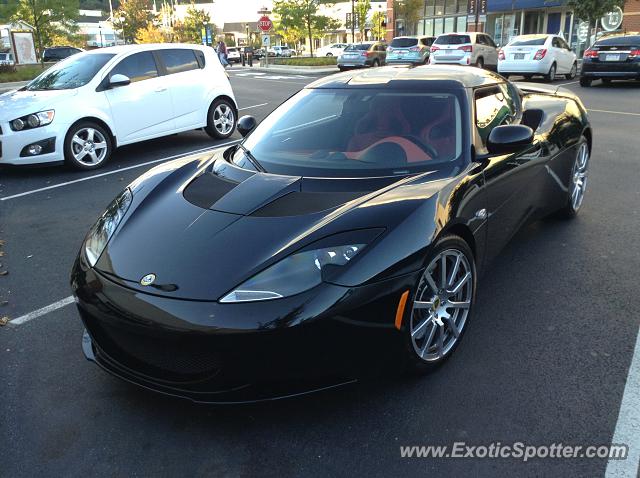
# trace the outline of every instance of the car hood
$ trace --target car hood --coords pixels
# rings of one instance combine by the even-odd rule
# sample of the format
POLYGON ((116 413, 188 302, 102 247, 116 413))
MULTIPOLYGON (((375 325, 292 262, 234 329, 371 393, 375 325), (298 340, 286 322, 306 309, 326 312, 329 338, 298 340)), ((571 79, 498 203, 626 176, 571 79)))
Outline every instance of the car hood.
POLYGON ((71 97, 77 95, 77 90, 59 90, 37 91, 30 91, 22 89, 22 90, 11 91, 0 95, 0 120, 9 121, 19 117, 44 110, 53 109, 62 101, 66 101, 71 97))
POLYGON ((285 257, 294 251, 326 236, 352 229, 387 227, 388 221, 384 216, 373 214, 374 199, 388 194, 391 199, 378 201, 380 205, 395 200, 392 193, 397 186, 409 182, 411 178, 393 178, 385 181, 311 180, 305 178, 248 172, 225 164, 230 171, 215 171, 215 164, 204 166, 197 162, 185 165, 159 180, 153 177, 139 181, 134 186, 133 201, 125 217, 96 264, 97 269, 123 285, 147 293, 183 299, 214 301, 269 265, 285 257), (152 286, 140 286, 141 277, 151 273, 157 277, 152 286), (353 215, 357 209, 367 209, 366 214, 353 215))

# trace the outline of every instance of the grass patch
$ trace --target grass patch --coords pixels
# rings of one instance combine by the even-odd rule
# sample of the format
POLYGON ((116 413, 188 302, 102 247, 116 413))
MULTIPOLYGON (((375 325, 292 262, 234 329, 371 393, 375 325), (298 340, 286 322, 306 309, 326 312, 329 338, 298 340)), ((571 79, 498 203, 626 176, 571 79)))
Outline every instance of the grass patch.
POLYGON ((269 63, 276 65, 299 66, 331 66, 337 64, 336 57, 303 57, 297 58, 293 58, 269 58, 269 63))
POLYGON ((44 71, 48 66, 43 67, 40 65, 20 65, 13 67, 3 66, 0 69, 0 83, 24 81, 30 80, 34 78, 44 71))

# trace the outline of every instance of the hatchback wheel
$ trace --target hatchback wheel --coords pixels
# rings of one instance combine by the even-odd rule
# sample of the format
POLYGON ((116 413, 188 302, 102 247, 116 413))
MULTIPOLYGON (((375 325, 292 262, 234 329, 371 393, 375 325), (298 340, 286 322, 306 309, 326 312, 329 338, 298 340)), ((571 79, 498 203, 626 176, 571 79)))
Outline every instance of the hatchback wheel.
POLYGON ((555 80, 557 68, 555 64, 552 64, 549 71, 547 75, 545 75, 545 80, 549 82, 553 82, 555 80))
POLYGON ((460 341, 468 323, 476 289, 476 270, 473 255, 467 243, 458 236, 445 236, 435 246, 428 259, 426 267, 415 288, 411 309, 404 333, 406 342, 405 347, 409 368, 415 371, 426 371, 441 363, 452 354, 460 341))
POLYGON ((209 109, 207 123, 205 130, 212 138, 219 139, 225 139, 231 136, 235 130, 237 118, 236 119, 235 107, 228 100, 220 98, 213 102, 209 109))
POLYGON ((482 57, 479 57, 476 62, 475 65, 476 67, 481 69, 484 68, 484 62, 482 57))
POLYGON ((380 66, 380 63, 378 59, 374 59, 372 65, 372 67, 376 67, 380 66))
POLYGON ((566 79, 571 80, 572 80, 576 77, 577 71, 577 65, 578 64, 574 63, 569 73, 569 74, 566 75, 566 79))
POLYGON ((67 164, 77 169, 86 170, 95 169, 101 167, 110 157, 112 150, 112 145, 110 136, 103 127, 93 122, 87 121, 80 121, 72 126, 68 131, 64 143, 64 157, 67 164))

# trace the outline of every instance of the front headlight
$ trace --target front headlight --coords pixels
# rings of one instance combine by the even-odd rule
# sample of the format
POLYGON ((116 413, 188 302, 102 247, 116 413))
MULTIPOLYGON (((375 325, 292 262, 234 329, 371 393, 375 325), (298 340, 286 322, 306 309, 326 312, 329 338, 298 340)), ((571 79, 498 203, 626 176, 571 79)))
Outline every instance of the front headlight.
POLYGON ((220 303, 228 303, 265 300, 281 298, 297 294, 313 288, 322 282, 323 269, 347 265, 367 244, 357 243, 352 244, 309 250, 294 254, 274 264, 245 282, 237 288, 220 299, 220 303))
POLYGON ((84 247, 85 255, 90 266, 94 267, 107 244, 122 219, 126 213, 132 201, 132 192, 128 187, 114 199, 107 209, 90 230, 85 241, 84 247))
POLYGON ((53 120, 55 116, 55 110, 47 110, 23 116, 10 121, 11 128, 15 131, 20 131, 24 129, 31 129, 50 124, 53 120))

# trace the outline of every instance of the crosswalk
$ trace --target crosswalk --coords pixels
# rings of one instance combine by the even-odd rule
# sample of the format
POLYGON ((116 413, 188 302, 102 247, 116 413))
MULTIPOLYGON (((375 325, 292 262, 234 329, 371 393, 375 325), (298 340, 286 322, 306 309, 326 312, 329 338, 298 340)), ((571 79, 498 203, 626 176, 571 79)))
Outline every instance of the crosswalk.
POLYGON ((242 77, 259 79, 270 80, 276 80, 299 79, 308 79, 314 77, 296 74, 280 74, 263 72, 253 71, 243 68, 236 70, 228 69, 227 72, 233 77, 242 77))

